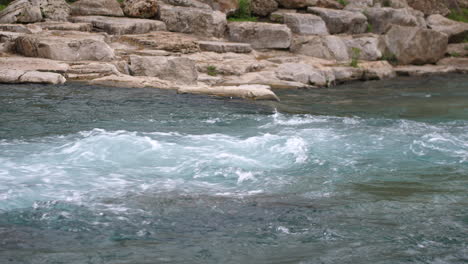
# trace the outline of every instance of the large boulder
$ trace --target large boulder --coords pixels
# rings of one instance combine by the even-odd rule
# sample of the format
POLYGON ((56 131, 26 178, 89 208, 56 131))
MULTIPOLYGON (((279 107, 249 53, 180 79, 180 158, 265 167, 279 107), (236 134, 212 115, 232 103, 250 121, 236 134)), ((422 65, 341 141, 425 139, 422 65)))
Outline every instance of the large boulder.
POLYGON ((389 52, 395 56, 399 63, 404 64, 419 64, 434 63, 444 56, 446 52, 448 43, 448 38, 445 34, 429 29, 424 29, 416 27, 407 27, 394 25, 388 32, 385 37, 385 43, 389 52))
POLYGON ((69 6, 65 0, 35 0, 38 1, 42 16, 43 16, 43 20, 50 21, 67 21, 71 13, 71 7, 69 6))
POLYGON ((380 59, 382 57, 381 42, 379 37, 374 35, 366 35, 362 36, 358 35, 352 36, 346 36, 342 37, 343 40, 351 57, 354 55, 357 55, 357 58, 362 60, 373 61, 380 59))
POLYGON ((125 0, 123 3, 123 11, 125 15, 129 17, 144 18, 152 18, 157 16, 158 10, 158 4, 157 0, 125 0))
POLYGON ((457 43, 465 41, 468 37, 468 23, 459 22, 448 19, 440 15, 436 14, 437 15, 432 15, 427 18, 428 27, 436 31, 446 34, 449 38, 449 43, 457 43))
POLYGON ((315 68, 310 65, 302 63, 284 63, 279 66, 276 70, 277 77, 282 80, 298 82, 306 84, 314 85, 319 86, 326 86, 330 84, 330 80, 328 80, 326 76, 320 70, 315 68))
POLYGON ((252 12, 254 15, 263 16, 267 16, 278 9, 278 3, 274 0, 251 0, 251 6, 252 12))
POLYGON ((42 21, 43 17, 39 6, 36 1, 24 0, 16 0, 11 3, 4 9, 0 13, 0 23, 30 23, 42 21))
POLYGON ((426 27, 425 19, 422 13, 411 9, 405 8, 396 9, 394 8, 368 8, 365 13, 367 17, 373 33, 383 34, 389 30, 392 25, 410 26, 419 27, 426 27))
POLYGON ((229 40, 236 42, 243 42, 250 43, 253 48, 264 49, 270 48, 273 49, 286 49, 290 47, 292 35, 291 31, 288 27, 284 25, 267 23, 247 22, 232 22, 228 24, 229 32, 229 40))
POLYGON ((129 18, 116 17, 94 16, 76 16, 71 18, 72 22, 87 23, 92 24, 94 29, 98 31, 103 31, 109 34, 117 35, 132 34, 142 34, 147 33, 153 31, 165 31, 166 27, 165 23, 160 21, 147 19, 129 18))
POLYGON ((301 54, 324 59, 341 61, 345 61, 349 59, 348 49, 343 39, 337 36, 298 36, 293 39, 290 51, 297 54, 301 54))
POLYGON ((80 61, 84 60, 107 61, 114 59, 114 54, 113 49, 108 46, 105 41, 105 37, 101 35, 85 33, 86 32, 69 32, 56 32, 50 33, 46 32, 42 34, 30 35, 26 35, 18 37, 15 42, 16 46, 16 51, 20 54, 31 57, 38 57, 64 61, 80 61))
POLYGON ((130 63, 129 67, 131 75, 141 76, 157 77, 161 79, 181 84, 195 84, 198 76, 195 64, 193 61, 187 58, 164 56, 140 56, 132 55, 130 58, 130 63))
POLYGON ((426 15, 439 14, 445 16, 449 14, 450 12, 449 8, 447 6, 448 1, 446 0, 407 0, 408 5, 417 10, 421 11, 426 15))
POLYGON ((165 22, 169 31, 179 32, 211 37, 222 37, 226 29, 226 25, 227 23, 225 14, 221 12, 197 8, 166 6, 161 6, 160 11, 160 19, 165 22))
POLYGON ((333 34, 345 33, 352 34, 357 34, 366 32, 367 28, 367 18, 362 13, 343 10, 339 10, 331 9, 316 7, 310 7, 306 10, 309 12, 317 15, 321 17, 325 22, 327 26, 330 33, 333 34))
POLYGON ((119 3, 115 0, 80 0, 71 4, 72 10, 72 14, 76 16, 102 15, 105 16, 125 16, 121 8, 119 3))
POLYGON ((284 13, 283 16, 284 25, 285 23, 291 30, 294 33, 306 35, 329 35, 327 27, 323 19, 318 16, 310 14, 290 13, 284 13))

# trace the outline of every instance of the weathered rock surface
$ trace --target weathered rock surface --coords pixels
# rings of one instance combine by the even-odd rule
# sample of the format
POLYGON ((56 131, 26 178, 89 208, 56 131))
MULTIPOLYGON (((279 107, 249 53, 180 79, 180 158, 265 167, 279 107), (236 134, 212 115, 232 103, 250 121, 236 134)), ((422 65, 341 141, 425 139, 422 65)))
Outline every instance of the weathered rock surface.
POLYGON ((41 11, 39 5, 29 0, 17 0, 12 2, 4 9, 0 13, 0 23, 29 23, 38 22, 43 19, 41 11))
POLYGON ((269 18, 272 22, 283 23, 284 23, 284 15, 289 13, 293 14, 297 13, 297 10, 293 9, 280 9, 276 11, 272 13, 271 13, 269 18))
POLYGON ((332 70, 334 74, 336 83, 341 83, 353 81, 362 80, 364 77, 364 69, 360 68, 351 67, 345 66, 341 66, 339 67, 333 67, 332 70))
POLYGON ((47 22, 37 23, 33 24, 36 25, 40 27, 44 30, 48 30, 67 31, 78 31, 89 32, 93 30, 92 24, 88 23, 81 23, 61 22, 49 21, 47 22))
POLYGON ((137 76, 144 76, 157 77, 163 80, 171 81, 175 83, 186 84, 191 84, 196 83, 198 75, 195 64, 193 61, 187 58, 164 56, 159 57, 155 56, 141 56, 131 55, 129 67, 131 74, 137 76))
POLYGON ((27 71, 10 69, 0 69, 0 83, 35 83, 58 84, 62 84, 66 82, 66 80, 61 74, 48 72, 31 71, 27 71))
POLYGON ((408 5, 417 10, 421 11, 426 15, 439 14, 445 16, 449 14, 450 12, 444 0, 407 0, 408 5))
POLYGON ((8 69, 24 71, 34 71, 47 72, 64 73, 69 70, 69 65, 65 63, 52 60, 45 59, 39 58, 17 57, 0 57, 0 69, 8 69))
POLYGON ((254 15, 263 16, 267 16, 278 9, 278 3, 274 0, 251 0, 251 6, 252 12, 254 15))
POLYGON ((155 77, 147 77, 123 75, 112 75, 94 79, 90 81, 90 84, 96 85, 113 87, 132 88, 149 88, 170 89, 176 89, 176 87, 173 87, 172 83, 155 77))
POLYGON ((213 41, 199 41, 198 43, 201 50, 204 51, 211 51, 219 53, 225 53, 229 52, 240 53, 249 53, 253 50, 252 49, 251 45, 246 43, 227 42, 213 41))
POLYGON ((394 70, 392 65, 391 65, 386 61, 376 61, 372 62, 361 62, 359 63, 359 67, 364 71, 363 75, 363 79, 366 80, 380 80, 392 78, 396 77, 396 74, 394 70))
POLYGON ((79 16, 91 16, 95 15, 100 16, 98 15, 107 16, 125 16, 118 2, 114 0, 80 0, 71 4, 72 11, 72 15, 79 16))
POLYGON ((164 50, 173 52, 188 53, 192 53, 200 51, 197 39, 192 36, 184 34, 169 32, 159 32, 157 33, 153 33, 137 35, 126 35, 118 37, 117 41, 127 42, 141 47, 147 49, 164 50))
POLYGON ((277 77, 282 80, 298 82, 306 84, 314 85, 319 86, 329 86, 330 82, 323 73, 319 70, 315 68, 310 65, 302 63, 286 63, 280 65, 276 70, 277 77))
POLYGON ((259 72, 250 72, 240 76, 232 76, 225 78, 225 81, 221 84, 228 86, 235 86, 249 84, 254 84, 267 85, 275 89, 285 89, 306 88, 310 88, 314 86, 309 85, 299 82, 280 80, 276 75, 275 71, 261 71, 259 72))
POLYGON ((400 64, 421 64, 434 63, 444 56, 447 50, 448 38, 445 34, 433 30, 414 27, 406 27, 393 25, 385 37, 386 46, 392 55, 393 53, 400 64))
POLYGON ((456 44, 449 44, 447 50, 447 54, 451 56, 458 57, 464 57, 468 56, 468 43, 458 43, 456 44))
MULTIPOLYGON (((50 21, 67 21, 71 13, 71 8, 67 3, 65 0, 37 0, 37 3, 39 3, 40 10, 43 17, 43 20, 50 21)), ((30 0, 33 2, 34 4, 34 0, 30 0)))
POLYGON ((97 16, 77 16, 70 19, 74 22, 85 23, 91 23, 94 29, 98 31, 102 31, 111 34, 115 35, 134 34, 143 34, 154 31, 166 31, 166 26, 163 22, 155 20, 146 19, 130 18, 113 17, 97 16))
POLYGON ((358 59, 364 60, 373 61, 380 59, 383 55, 380 47, 381 45, 379 36, 372 35, 368 35, 364 35, 362 36, 358 35, 350 36, 346 36, 342 37, 343 40, 351 57, 352 57, 355 50, 357 49, 359 54, 358 59))
POLYGON ((162 6, 160 9, 160 19, 165 22, 169 31, 179 32, 211 37, 222 37, 226 29, 226 25, 227 23, 225 14, 221 12, 197 8, 167 6, 162 6))
POLYGON ((367 17, 373 33, 381 34, 385 33, 389 30, 392 25, 410 26, 417 27, 424 27, 425 29, 426 25, 423 14, 406 8, 402 8, 398 9, 392 8, 386 7, 388 8, 368 8, 365 13, 367 17))
POLYGON ((187 7, 197 8, 202 9, 211 10, 211 9, 210 5, 207 4, 197 0, 161 0, 167 4, 174 6, 187 7))
POLYGON ((142 18, 152 18, 157 16, 158 10, 158 4, 157 0, 125 0, 123 3, 123 11, 125 15, 129 17, 142 18))
POLYGON ((218 96, 227 97, 238 97, 246 99, 261 100, 272 100, 279 101, 279 98, 271 91, 269 86, 265 85, 241 85, 239 86, 187 86, 179 88, 177 92, 182 94, 186 93, 195 94, 202 94, 218 96))
POLYGON ((30 24, 26 25, 18 24, 0 24, 0 31, 5 31, 21 33, 30 34, 38 33, 42 31, 42 28, 36 25, 30 24))
POLYGON ((284 25, 285 23, 291 30, 294 33, 306 35, 329 35, 327 27, 323 19, 318 16, 310 14, 289 13, 285 13, 283 16, 284 25))
POLYGON ((92 79, 112 75, 119 75, 120 73, 115 65, 110 63, 96 62, 85 62, 81 63, 73 63, 67 71, 65 76, 70 79, 81 79, 79 80, 92 79))
POLYGON ((46 32, 42 34, 32 35, 26 35, 18 37, 15 42, 17 52, 25 56, 47 58, 55 60, 72 61, 92 60, 93 61, 106 61, 114 59, 114 52, 105 42, 105 36, 80 32, 75 32, 69 31, 67 32, 56 32, 50 33, 46 32))
POLYGON ((399 66, 394 68, 398 76, 428 76, 438 74, 442 74, 453 73, 458 72, 456 68, 452 66, 438 65, 428 65, 418 66, 412 65, 408 65, 406 66, 399 66))
POLYGON ((213 10, 221 11, 222 12, 227 14, 231 14, 232 13, 237 9, 238 5, 238 0, 199 0, 202 2, 209 5, 213 10))
POLYGON ((291 50, 293 53, 306 55, 318 58, 326 59, 331 60, 344 61, 349 59, 348 49, 342 38, 335 36, 298 36, 293 39, 291 50))
POLYGON ((357 34, 366 32, 367 28, 367 18, 362 13, 354 12, 343 10, 339 10, 323 8, 315 7, 310 7, 306 10, 309 12, 317 15, 321 17, 325 22, 330 33, 333 34, 345 33, 352 34, 357 34))
POLYGON ((449 38, 449 43, 457 43, 462 42, 468 38, 468 23, 459 22, 448 19, 440 15, 436 14, 437 15, 432 15, 427 18, 427 22, 429 27, 434 30, 446 34, 449 38))
POLYGON ((442 59, 436 63, 438 64, 436 65, 443 66, 447 66, 454 67, 457 71, 457 72, 466 74, 467 72, 468 74, 468 58, 453 57, 449 57, 447 58, 442 59))
POLYGON ((334 0, 314 0, 309 2, 313 3, 310 5, 312 6, 326 8, 339 9, 343 9, 344 7, 343 5, 338 2, 334 0))
POLYGON ((309 6, 313 6, 316 1, 314 0, 277 0, 277 1, 281 7, 292 9, 296 9, 305 8, 309 6))
POLYGON ((228 24, 229 30, 229 40, 236 42, 241 42, 250 43, 253 48, 264 49, 285 49, 290 47, 292 34, 290 29, 285 25, 265 23, 249 22, 232 22, 228 24))

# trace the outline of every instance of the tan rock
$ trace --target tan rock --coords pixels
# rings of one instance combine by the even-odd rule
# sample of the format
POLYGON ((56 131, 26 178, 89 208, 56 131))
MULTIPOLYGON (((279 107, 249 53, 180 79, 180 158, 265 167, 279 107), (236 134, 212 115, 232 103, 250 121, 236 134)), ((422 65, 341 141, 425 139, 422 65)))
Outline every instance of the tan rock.
POLYGON ((250 43, 253 48, 262 49, 285 49, 290 47, 292 34, 290 29, 286 26, 277 24, 254 22, 232 22, 228 24, 229 32, 229 40, 236 42, 241 42, 250 43))
POLYGON ((302 63, 284 63, 279 66, 275 71, 278 78, 281 80, 297 82, 318 86, 327 86, 334 80, 329 80, 326 75, 324 75, 322 71, 313 67, 310 65, 302 63))
POLYGON ((156 0, 125 0, 123 3, 123 11, 125 15, 129 17, 142 18, 152 18, 157 16, 158 10, 158 1, 156 0))
POLYGON ((359 68, 363 69, 364 73, 363 75, 363 79, 368 80, 379 80, 388 79, 396 77, 396 74, 392 66, 386 61, 375 61, 373 62, 360 62, 359 64, 359 68))
POLYGON ((42 28, 36 25, 32 24, 23 25, 21 24, 0 24, 0 31, 5 31, 21 33, 30 34, 38 33, 42 31, 42 28))
POLYGON ((367 25, 368 25, 366 16, 359 12, 354 12, 343 10, 338 10, 325 8, 315 7, 310 7, 306 10, 310 13, 320 16, 325 22, 327 26, 328 30, 331 34, 337 34, 341 33, 356 34, 363 33, 367 31, 367 25))
POLYGON ((453 73, 458 72, 456 68, 452 66, 440 65, 423 65, 421 66, 409 65, 407 66, 399 66, 395 68, 395 72, 400 76, 429 76, 437 74, 442 74, 453 73))
POLYGON ((218 96, 225 97, 238 97, 246 99, 261 100, 272 100, 279 101, 279 99, 274 92, 271 91, 269 86, 265 85, 251 85, 229 86, 202 86, 188 86, 182 87, 178 89, 178 93, 202 94, 218 96))
POLYGON ((296 9, 305 8, 309 6, 313 6, 316 2, 315 0, 277 0, 277 1, 281 7, 292 9, 296 9))
POLYGON ((293 14, 297 13, 297 10, 293 9, 280 9, 270 14, 270 17, 269 17, 272 22, 284 23, 284 15, 287 14, 293 14))
POLYGON ((334 74, 335 78, 335 82, 340 83, 348 82, 351 81, 362 80, 364 77, 364 69, 360 68, 345 66, 340 66, 336 67, 333 67, 332 70, 334 74))
POLYGON ((93 79, 105 76, 114 75, 119 75, 120 73, 115 65, 110 63, 96 62, 83 62, 79 63, 73 63, 67 71, 65 76, 69 79, 81 79, 79 80, 88 79, 93 79))
POLYGON ((408 8, 400 8, 398 9, 394 8, 387 7, 383 8, 369 8, 364 11, 367 17, 373 33, 382 34, 386 33, 390 29, 392 25, 396 25, 416 27, 420 27, 425 28, 426 24, 423 14, 408 8))
POLYGON ((293 40, 290 50, 294 53, 299 54, 306 55, 318 58, 341 61, 349 60, 349 55, 347 49, 347 47, 342 38, 335 36, 296 36, 293 40))
POLYGON ((137 45, 142 49, 147 49, 164 50, 172 52, 187 53, 191 53, 198 52, 200 49, 198 43, 198 39, 191 35, 169 32, 158 32, 154 33, 135 35, 126 35, 118 37, 114 40, 118 41, 137 45))
POLYGON ((276 75, 275 71, 262 71, 260 72, 252 72, 239 76, 234 76, 226 77, 224 82, 221 84, 228 86, 235 86, 249 84, 254 84, 267 85, 274 89, 285 89, 308 88, 312 88, 313 86, 299 82, 280 80, 276 75))
POLYGON ((252 12, 254 15, 263 16, 263 17, 267 16, 278 9, 278 3, 274 0, 251 0, 251 6, 252 12))
POLYGON ((468 73, 468 58, 450 57, 446 58, 445 58, 437 62, 437 65, 442 66, 446 66, 453 67, 460 73, 468 73))
POLYGON ((92 24, 94 28, 98 31, 103 31, 109 34, 117 35, 134 34, 143 34, 154 31, 166 31, 166 25, 161 21, 147 19, 131 18, 112 17, 98 16, 76 16, 71 18, 71 21, 81 23, 88 23, 92 24))
POLYGON ((93 15, 101 16, 99 15, 106 16, 125 16, 121 8, 119 3, 115 0, 79 0, 71 5, 72 11, 72 15, 79 16, 95 16, 93 15))
POLYGON ((89 83, 95 85, 112 87, 131 88, 149 88, 170 89, 176 89, 171 82, 167 81, 154 77, 149 77, 122 75, 110 75, 112 76, 107 76, 91 80, 89 83))
POLYGON ((377 60, 381 58, 383 54, 381 48, 382 44, 379 36, 371 34, 363 35, 343 36, 342 38, 347 48, 349 56, 352 57, 358 54, 357 58, 363 60, 373 61, 377 60), (354 53, 357 51, 357 54, 354 53))
POLYGON ((440 15, 436 14, 437 15, 432 15, 427 18, 427 23, 430 28, 436 31, 446 34, 449 38, 449 43, 457 43, 464 42, 468 37, 468 23, 459 22, 448 19, 440 15))
POLYGON ((455 57, 467 57, 468 55, 468 43, 458 43, 456 44, 449 44, 447 50, 447 55, 449 55, 455 57))
POLYGON ((30 71, 19 70, 9 69, 0 69, 0 83, 37 83, 58 84, 62 84, 66 82, 66 80, 61 74, 48 72, 30 71))
POLYGON ((252 50, 251 44, 246 43, 226 42, 214 41, 199 41, 198 43, 201 50, 206 51, 211 51, 219 53, 225 53, 229 52, 240 53, 250 53, 252 50))
POLYGON ((39 58, 17 57, 0 57, 0 69, 8 69, 24 71, 35 71, 48 72, 63 73, 69 70, 69 66, 67 63, 51 60, 39 58))
POLYGON ((323 20, 323 19, 318 16, 310 14, 288 13, 283 13, 283 21, 291 30, 294 33, 306 35, 329 35, 328 31, 327 26, 323 20))
POLYGON ((182 84, 192 84, 196 83, 198 75, 195 64, 193 61, 187 58, 166 56, 156 57, 158 56, 141 56, 131 55, 129 67, 131 75, 142 76, 159 77, 160 79, 182 84))
POLYGON ((88 32, 92 31, 93 26, 89 23, 79 23, 63 22, 49 21, 47 22, 37 23, 33 24, 36 25, 40 27, 44 30, 48 30, 67 31, 79 31, 88 32))
POLYGON ((447 6, 447 1, 443 0, 407 0, 408 5, 417 10, 422 11, 425 15, 429 15, 438 14, 445 16, 449 14, 451 12, 450 11, 447 6))
POLYGON ((12 2, 4 9, 0 11, 0 23, 10 24, 11 23, 32 23, 41 21, 43 18, 39 5, 29 0, 17 0, 12 2))

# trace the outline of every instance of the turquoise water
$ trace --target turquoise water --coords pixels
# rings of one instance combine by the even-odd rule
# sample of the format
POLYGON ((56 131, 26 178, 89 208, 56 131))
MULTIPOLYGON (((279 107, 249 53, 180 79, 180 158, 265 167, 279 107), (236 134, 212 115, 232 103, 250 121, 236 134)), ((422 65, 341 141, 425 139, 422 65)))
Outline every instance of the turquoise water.
POLYGON ((355 83, 330 89, 278 91, 282 102, 257 102, 175 94, 165 90, 104 88, 73 84, 62 86, 0 85, 0 263, 325 263, 466 263, 468 259, 468 75, 451 75, 421 79, 408 78, 382 82, 355 83))

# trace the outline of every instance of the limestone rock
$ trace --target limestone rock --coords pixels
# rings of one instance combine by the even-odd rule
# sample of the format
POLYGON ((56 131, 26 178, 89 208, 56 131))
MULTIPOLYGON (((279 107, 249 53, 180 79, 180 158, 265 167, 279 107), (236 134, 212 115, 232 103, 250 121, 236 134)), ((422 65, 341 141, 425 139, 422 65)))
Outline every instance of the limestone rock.
POLYGON ((90 84, 102 86, 116 87, 129 88, 148 88, 171 89, 176 89, 172 83, 155 77, 147 77, 123 75, 112 75, 94 79, 90 81, 90 84))
POLYGON ((211 51, 219 53, 225 53, 229 52, 240 53, 249 53, 253 50, 252 49, 251 45, 246 43, 225 42, 213 41, 199 41, 198 43, 200 47, 201 50, 206 51, 211 51))
POLYGON ((222 37, 226 29, 226 15, 222 12, 203 9, 183 7, 163 6, 160 9, 160 19, 165 22, 169 31, 179 32, 211 37, 222 37))
POLYGON ((220 11, 224 13, 229 14, 234 13, 238 6, 238 0, 199 0, 202 2, 209 5, 213 10, 215 10, 220 11))
POLYGON ((319 70, 307 64, 301 63, 286 63, 281 65, 276 69, 276 73, 279 79, 288 81, 292 81, 297 82, 319 86, 329 86, 329 81, 324 74, 319 70))
POLYGON ((349 59, 349 55, 347 50, 347 46, 341 38, 337 36, 298 36, 293 39, 291 50, 293 53, 306 55, 318 58, 326 59, 331 60, 344 61, 349 59))
POLYGON ((79 16, 91 16, 95 15, 110 16, 125 16, 121 8, 119 3, 115 0, 79 0, 71 5, 72 11, 72 15, 79 16))
POLYGON ((204 9, 211 10, 211 9, 210 5, 201 2, 196 0, 161 0, 164 2, 170 5, 175 6, 188 7, 204 9))
POLYGON ((368 80, 379 80, 388 79, 396 77, 396 74, 392 66, 386 61, 376 61, 372 62, 360 62, 359 64, 359 68, 363 69, 364 71, 363 79, 368 80))
POLYGON ((49 21, 47 22, 36 23, 33 25, 36 25, 40 27, 44 30, 48 30, 67 31, 79 31, 88 32, 92 31, 92 24, 88 23, 81 23, 61 22, 49 21))
POLYGON ((58 84, 62 84, 66 82, 66 80, 61 74, 48 72, 31 71, 27 71, 10 69, 0 69, 0 83, 37 83, 58 84))
POLYGON ((367 28, 367 18, 362 13, 343 10, 339 10, 331 9, 316 7, 310 7, 306 10, 309 12, 317 15, 321 17, 325 22, 327 26, 330 33, 333 34, 345 33, 352 34, 357 34, 366 32, 367 28))
POLYGON ((344 7, 343 5, 338 2, 334 0, 315 0, 313 1, 309 1, 313 3, 312 4, 311 6, 326 8, 339 9, 343 9, 344 7))
POLYGON ((0 23, 32 23, 41 21, 43 18, 40 8, 38 4, 29 0, 17 0, 12 2, 4 9, 0 13, 0 23))
POLYGON ((280 80, 276 75, 275 71, 261 71, 259 72, 250 72, 240 76, 232 76, 225 78, 226 80, 221 84, 229 86, 235 86, 247 84, 256 84, 267 85, 275 89, 285 89, 308 88, 312 88, 313 86, 299 82, 280 80))
POLYGON ((406 8, 395 9, 393 8, 368 8, 365 13, 371 26, 373 33, 381 34, 385 33, 389 30, 392 25, 410 26, 417 27, 421 27, 425 28, 426 25, 423 14, 406 8))
POLYGON ((129 67, 131 75, 140 76, 144 76, 157 77, 163 80, 166 80, 182 84, 192 84, 196 82, 198 75, 195 64, 193 61, 187 58, 164 56, 160 57, 154 56, 140 56, 132 55, 130 58, 130 63, 129 67))
POLYGON ((66 73, 67 78, 72 79, 81 79, 79 80, 88 79, 92 79, 112 75, 118 75, 119 72, 116 66, 110 63, 94 62, 87 62, 85 63, 75 63, 71 65, 69 69, 66 73))
POLYGON ((16 52, 25 56, 47 58, 55 60, 72 61, 92 60, 97 61, 106 61, 114 59, 114 51, 106 44, 104 36, 82 32, 75 32, 69 31, 57 33, 57 32, 32 35, 26 35, 18 37, 15 42, 16 44, 16 52))
POLYGON ((359 50, 359 54, 358 59, 364 60, 373 61, 377 60, 381 58, 383 54, 380 48, 381 44, 380 45, 380 40, 377 36, 369 35, 360 36, 356 35, 354 36, 350 36, 342 37, 343 40, 351 57, 352 57, 355 49, 359 50))
POLYGON ((451 57, 447 57, 447 58, 442 59, 436 63, 438 64, 436 65, 443 66, 447 66, 454 67, 457 71, 457 72, 466 74, 467 72, 468 74, 468 58, 451 57))
POLYGON ((254 15, 263 16, 267 16, 278 9, 278 3, 274 0, 251 0, 251 6, 252 12, 254 15))
POLYGON ((421 66, 409 65, 407 66, 399 66, 395 68, 395 70, 398 76, 429 76, 437 74, 442 74, 453 73, 458 72, 456 68, 452 66, 440 65, 423 65, 421 66))
POLYGON ((270 14, 270 17, 269 17, 272 22, 284 23, 284 15, 289 13, 293 14, 297 13, 297 10, 293 9, 280 9, 270 14))
POLYGON ((65 63, 52 60, 45 59, 39 58, 15 57, 0 57, 0 69, 7 69, 25 71, 34 71, 47 72, 64 73, 69 70, 69 65, 65 63))
POLYGON ((285 49, 290 47, 292 34, 290 29, 284 25, 266 23, 248 22, 232 22, 228 24, 229 32, 229 40, 236 42, 243 42, 250 43, 253 48, 264 49, 268 48, 273 49, 285 49))
POLYGON ((291 30, 294 33, 306 35, 329 35, 327 27, 323 19, 318 16, 310 14, 287 13, 283 15, 284 24, 286 24, 291 30))
POLYGON ((109 34, 117 35, 132 34, 142 34, 147 33, 153 31, 166 31, 166 26, 163 22, 155 20, 146 19, 130 18, 113 17, 97 16, 76 16, 71 18, 72 22, 87 23, 91 23, 94 29, 98 31, 103 31, 109 34))
POLYGON ((276 0, 279 4, 282 7, 292 9, 296 9, 305 8, 309 6, 313 6, 316 1, 314 0, 276 0))
POLYGON ((444 0, 407 0, 408 5, 417 10, 421 11, 426 15, 439 14, 443 16, 447 16, 450 12, 444 0))
POLYGON ((7 31, 20 33, 31 34, 38 33, 42 31, 42 28, 36 25, 30 24, 26 25, 16 24, 0 24, 0 31, 7 31))
POLYGON ((338 67, 334 67, 332 68, 335 78, 335 82, 340 83, 359 80, 363 79, 364 75, 364 70, 360 68, 351 67, 345 66, 340 66, 338 67))
POLYGON ((123 11, 125 15, 129 17, 142 18, 152 18, 157 16, 158 10, 158 4, 157 0, 125 0, 123 3, 123 11))
POLYGON ((449 44, 447 50, 447 54, 451 56, 458 57, 468 57, 468 43, 459 43, 455 44, 449 44))
POLYGON ((393 25, 385 37, 385 42, 388 49, 397 59, 400 64, 419 64, 434 63, 444 56, 447 50, 448 38, 445 34, 433 30, 414 27, 406 27, 393 25))
POLYGON ((265 85, 241 85, 239 86, 187 86, 179 88, 176 92, 183 94, 187 93, 194 94, 202 94, 218 96, 225 97, 237 97, 246 99, 261 100, 272 100, 279 101, 279 98, 271 91, 269 86, 265 85))
POLYGON ((70 7, 65 0, 37 0, 38 3, 44 20, 49 21, 67 21, 71 13, 71 7, 70 7))
POLYGON ((191 53, 198 52, 199 50, 198 40, 192 36, 184 34, 169 32, 157 32, 159 33, 154 33, 135 35, 127 35, 121 36, 116 40, 133 44, 135 44, 145 49, 162 50, 173 52, 186 53, 191 53))
POLYGON ((429 27, 434 30, 446 34, 449 38, 449 43, 458 43, 463 41, 468 38, 468 23, 459 22, 448 19, 440 15, 436 14, 437 15, 432 15, 427 18, 427 22, 429 27))

